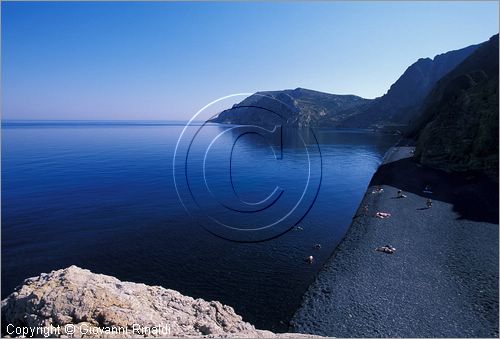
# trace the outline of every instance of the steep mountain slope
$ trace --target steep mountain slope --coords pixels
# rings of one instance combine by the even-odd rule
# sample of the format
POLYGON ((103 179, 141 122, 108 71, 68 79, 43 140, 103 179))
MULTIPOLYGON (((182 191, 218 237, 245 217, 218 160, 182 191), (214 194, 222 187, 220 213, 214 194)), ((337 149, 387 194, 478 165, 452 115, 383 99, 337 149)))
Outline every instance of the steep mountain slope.
POLYGON ((257 124, 264 125, 278 123, 287 124, 293 126, 304 127, 308 126, 315 127, 322 127, 333 126, 339 121, 341 121, 351 114, 355 114, 361 111, 371 101, 354 95, 336 95, 300 88, 292 90, 274 91, 259 92, 245 99, 231 108, 222 112, 211 121, 215 122, 233 124, 257 124), (260 107, 273 112, 259 110, 254 107, 260 107), (271 113, 276 112, 278 115, 271 113))
POLYGON ((299 88, 291 90, 259 92, 247 98, 230 109, 222 112, 210 121, 219 123, 242 124, 273 125, 278 122, 299 127, 339 127, 384 129, 388 131, 406 130, 409 124, 414 124, 417 116, 421 110, 424 100, 438 81, 478 49, 481 44, 470 46, 438 55, 433 59, 428 58, 420 59, 409 67, 404 73, 391 87, 386 94, 381 97, 371 100, 352 95, 336 95, 299 88), (260 110, 250 106, 256 106, 265 108, 273 112, 260 110))
POLYGON ((426 100, 420 119, 413 124, 410 136, 417 138, 416 159, 426 165, 452 171, 474 171, 483 172, 498 181, 498 131, 499 121, 498 117, 499 103, 499 47, 497 34, 488 41, 482 44, 479 48, 439 82, 426 100))
POLYGON ((354 127, 383 126, 388 124, 405 126, 414 119, 419 110, 423 101, 437 82, 439 80, 474 52, 480 45, 473 45, 465 48, 438 55, 433 59, 427 58, 420 59, 409 67, 403 74, 390 88, 384 96, 374 99, 367 109, 359 114, 352 115, 339 124, 346 127, 354 127))

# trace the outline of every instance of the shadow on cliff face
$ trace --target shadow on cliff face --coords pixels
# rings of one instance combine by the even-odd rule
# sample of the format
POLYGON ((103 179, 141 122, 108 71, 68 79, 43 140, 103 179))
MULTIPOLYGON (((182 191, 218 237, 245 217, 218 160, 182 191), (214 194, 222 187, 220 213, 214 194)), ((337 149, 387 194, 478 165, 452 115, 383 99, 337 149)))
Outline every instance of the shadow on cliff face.
POLYGON ((473 173, 466 173, 462 174, 450 173, 435 169, 425 167, 417 163, 411 158, 407 158, 382 165, 375 174, 369 185, 389 185, 410 193, 416 194, 426 198, 446 202, 453 205, 453 210, 459 214, 461 219, 466 219, 481 222, 498 223, 499 203, 499 195, 498 184, 482 175, 473 173), (426 185, 431 186, 432 194, 428 194, 423 192, 426 185))

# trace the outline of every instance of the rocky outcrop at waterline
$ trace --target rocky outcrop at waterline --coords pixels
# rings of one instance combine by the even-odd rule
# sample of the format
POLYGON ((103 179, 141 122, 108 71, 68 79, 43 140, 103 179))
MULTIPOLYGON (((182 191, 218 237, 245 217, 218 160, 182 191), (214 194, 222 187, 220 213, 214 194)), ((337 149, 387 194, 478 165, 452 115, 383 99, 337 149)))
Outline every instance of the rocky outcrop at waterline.
POLYGON ((213 337, 256 337, 260 338, 291 337, 311 337, 306 335, 284 333, 280 334, 258 329, 243 320, 231 307, 216 301, 206 301, 185 296, 176 291, 161 287, 129 282, 123 282, 113 277, 94 273, 75 266, 70 267, 27 279, 1 303, 2 313, 2 335, 44 337, 43 331, 50 331, 50 336, 59 337, 196 337, 204 336, 213 337))

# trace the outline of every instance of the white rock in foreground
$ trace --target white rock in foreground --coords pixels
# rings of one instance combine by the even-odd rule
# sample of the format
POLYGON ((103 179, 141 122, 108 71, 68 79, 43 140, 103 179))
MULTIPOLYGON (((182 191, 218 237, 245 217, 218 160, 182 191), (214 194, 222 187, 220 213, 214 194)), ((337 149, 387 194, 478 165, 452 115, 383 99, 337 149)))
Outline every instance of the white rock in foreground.
POLYGON ((199 336, 224 337, 312 337, 307 335, 295 334, 275 334, 269 331, 258 330, 252 325, 243 321, 241 316, 237 315, 232 308, 215 301, 208 302, 202 299, 195 299, 183 295, 176 291, 161 287, 129 282, 122 282, 114 277, 93 273, 75 266, 70 267, 28 279, 1 303, 3 331, 6 325, 11 324, 7 329, 13 337, 12 331, 17 328, 54 328, 50 336, 77 337, 144 337, 153 336, 172 337, 199 336))

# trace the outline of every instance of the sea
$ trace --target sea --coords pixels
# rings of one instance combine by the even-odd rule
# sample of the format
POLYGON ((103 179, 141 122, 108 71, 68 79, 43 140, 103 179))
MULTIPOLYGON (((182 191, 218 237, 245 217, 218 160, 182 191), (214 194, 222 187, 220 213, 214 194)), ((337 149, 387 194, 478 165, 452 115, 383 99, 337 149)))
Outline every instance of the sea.
POLYGON ((235 126, 175 121, 4 121, 2 127, 1 293, 3 299, 28 277, 74 265, 123 280, 162 286, 196 298, 219 301, 230 306, 247 321, 262 329, 285 331, 306 290, 346 233, 371 178, 389 147, 397 141, 397 137, 360 130, 332 129, 305 129, 291 131, 235 128, 235 126))

